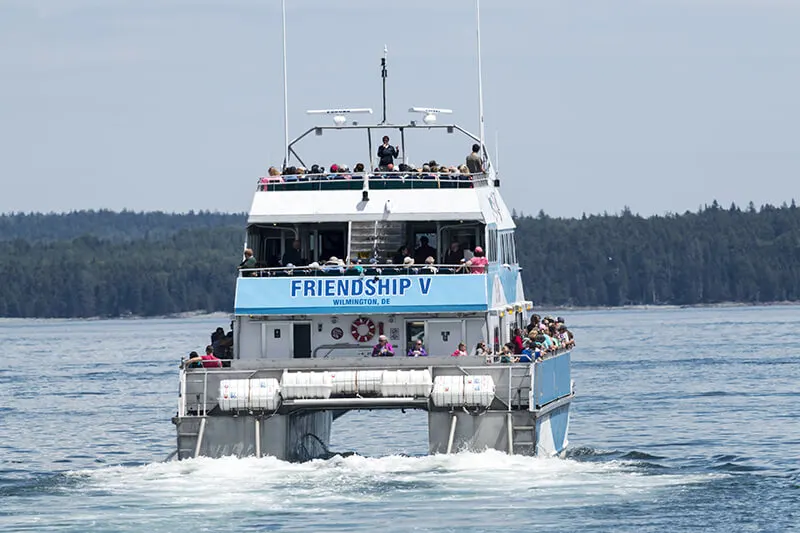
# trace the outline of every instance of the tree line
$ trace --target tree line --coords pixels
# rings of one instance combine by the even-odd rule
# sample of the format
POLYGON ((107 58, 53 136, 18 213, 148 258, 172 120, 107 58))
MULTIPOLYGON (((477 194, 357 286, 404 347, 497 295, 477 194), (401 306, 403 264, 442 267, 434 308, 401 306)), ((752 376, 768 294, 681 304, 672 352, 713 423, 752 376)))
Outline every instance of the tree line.
MULTIPOLYGON (((626 209, 621 214, 584 216, 578 219, 551 218, 541 211, 537 216, 517 216, 516 246, 527 297, 537 305, 578 306, 613 306, 633 304, 670 304, 683 305, 733 302, 800 301, 800 212, 795 205, 721 208, 716 202, 695 212, 647 217, 638 216, 626 209)), ((183 214, 87 211, 64 214, 13 214, 0 217, 0 317, 34 317, 153 316, 189 311, 232 311, 236 267, 241 259, 245 218, 243 214, 197 213, 183 214)))

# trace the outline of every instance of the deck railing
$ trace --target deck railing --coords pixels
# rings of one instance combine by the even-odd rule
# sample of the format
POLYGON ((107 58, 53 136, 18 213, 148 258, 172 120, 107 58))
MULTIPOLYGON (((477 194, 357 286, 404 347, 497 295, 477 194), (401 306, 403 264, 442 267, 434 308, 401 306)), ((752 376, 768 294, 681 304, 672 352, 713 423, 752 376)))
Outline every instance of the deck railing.
POLYGON ((420 172, 380 171, 380 172, 308 174, 289 174, 260 177, 257 183, 257 191, 339 190, 422 189, 453 189, 484 187, 490 184, 486 173, 467 174, 443 172, 420 172))
POLYGON ((369 264, 348 265, 330 264, 260 268, 240 268, 240 277, 314 277, 347 276, 415 275, 462 274, 470 273, 475 274, 485 273, 486 267, 470 267, 465 263, 456 264, 416 264, 409 266, 398 264, 369 264), (484 272, 477 272, 477 268, 482 268, 484 272))

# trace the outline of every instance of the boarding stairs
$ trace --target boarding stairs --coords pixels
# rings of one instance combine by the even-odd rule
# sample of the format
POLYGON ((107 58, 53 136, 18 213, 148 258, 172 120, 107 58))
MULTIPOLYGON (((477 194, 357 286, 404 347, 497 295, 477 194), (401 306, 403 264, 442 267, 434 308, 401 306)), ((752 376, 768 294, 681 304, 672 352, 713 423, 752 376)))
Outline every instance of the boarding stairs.
POLYGON ((351 257, 355 258, 366 255, 370 258, 375 257, 389 257, 405 243, 405 226, 403 222, 393 221, 369 221, 357 222, 351 222, 350 249, 351 257))
MULTIPOLYGON (((533 365, 527 365, 523 367, 513 366, 509 368, 508 396, 509 400, 509 415, 508 419, 509 429, 509 454, 516 454, 533 455, 535 451, 535 425, 516 425, 512 410, 525 410, 529 409, 533 378, 533 365)), ((524 420, 530 420, 527 416, 524 420)))
POLYGON ((185 419, 180 424, 178 436, 178 458, 182 459, 198 457, 200 454, 206 422, 206 417, 194 417, 185 419))

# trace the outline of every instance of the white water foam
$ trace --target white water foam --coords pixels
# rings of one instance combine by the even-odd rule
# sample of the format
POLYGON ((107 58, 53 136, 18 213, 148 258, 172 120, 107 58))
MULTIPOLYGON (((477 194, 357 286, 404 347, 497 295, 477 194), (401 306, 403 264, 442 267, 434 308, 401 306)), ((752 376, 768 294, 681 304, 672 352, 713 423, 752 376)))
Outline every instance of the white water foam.
POLYGON ((342 504, 375 502, 393 505, 406 498, 414 501, 417 511, 427 507, 434 510, 445 501, 457 501, 474 509, 504 507, 519 499, 527 500, 527 506, 549 508, 590 504, 595 498, 599 504, 612 498, 625 500, 648 496, 665 487, 706 482, 721 475, 713 474, 697 475, 645 474, 629 461, 590 462, 511 456, 495 451, 415 457, 391 456, 376 458, 356 456, 294 464, 271 458, 245 458, 199 459, 134 467, 112 467, 96 470, 83 470, 72 474, 85 480, 84 490, 95 491, 152 506, 154 501, 172 508, 195 507, 201 502, 201 508, 220 507, 232 512, 256 509, 297 513, 332 511, 342 504))

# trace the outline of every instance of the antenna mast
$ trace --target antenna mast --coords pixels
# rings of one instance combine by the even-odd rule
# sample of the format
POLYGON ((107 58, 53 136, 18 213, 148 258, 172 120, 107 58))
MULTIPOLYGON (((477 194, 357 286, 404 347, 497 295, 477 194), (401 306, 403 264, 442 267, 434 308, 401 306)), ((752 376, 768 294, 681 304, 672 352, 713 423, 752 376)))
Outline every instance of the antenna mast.
POLYGON ((386 67, 386 62, 388 54, 388 48, 386 44, 384 47, 384 54, 381 60, 381 66, 382 88, 383 110, 383 118, 381 124, 386 124, 387 120, 386 105, 386 79, 388 74, 386 67))
POLYGON ((282 0, 281 4, 282 10, 282 31, 283 63, 283 86, 284 108, 284 135, 285 139, 284 148, 285 151, 283 168, 285 169, 288 165, 289 161, 289 137, 288 114, 288 96, 287 73, 286 37, 286 13, 285 0, 282 0))
POLYGON ((482 77, 481 49, 480 26, 480 0, 476 0, 476 18, 477 40, 477 63, 478 85, 479 111, 479 136, 482 153, 486 156, 484 144, 484 139, 485 135, 484 130, 484 117, 483 100, 482 77))

